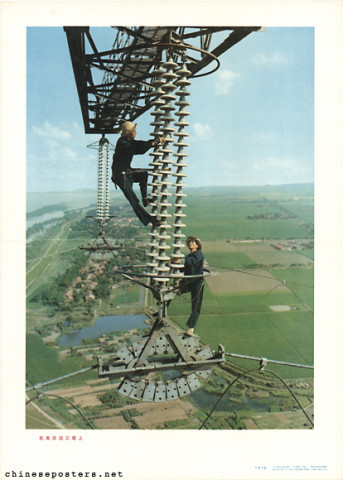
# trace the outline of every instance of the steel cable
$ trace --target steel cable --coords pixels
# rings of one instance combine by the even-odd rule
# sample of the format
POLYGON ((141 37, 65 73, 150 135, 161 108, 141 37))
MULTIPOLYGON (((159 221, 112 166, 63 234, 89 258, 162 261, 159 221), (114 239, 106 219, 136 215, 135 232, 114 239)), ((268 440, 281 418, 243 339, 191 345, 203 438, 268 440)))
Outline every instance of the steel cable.
POLYGON ((220 396, 212 408, 210 412, 202 424, 199 428, 199 430, 203 428, 206 423, 212 415, 215 410, 222 399, 228 391, 239 379, 248 374, 254 371, 267 372, 272 374, 278 378, 288 390, 291 394, 306 417, 313 427, 314 425, 313 423, 303 408, 295 395, 290 388, 280 376, 274 372, 270 370, 263 367, 259 367, 258 369, 252 369, 242 373, 235 378, 228 386, 220 396))
POLYGON ((26 404, 27 405, 31 402, 38 399, 41 399, 42 395, 44 397, 55 397, 64 400, 65 402, 70 404, 73 408, 77 410, 77 411, 83 418, 92 429, 96 429, 95 428, 80 409, 72 402, 64 397, 61 396, 56 394, 50 394, 42 392, 39 392, 37 396, 27 401, 26 404))
POLYGON ((313 423, 307 414, 304 409, 301 405, 297 398, 290 388, 280 376, 274 372, 268 369, 263 368, 263 371, 266 372, 270 373, 277 377, 283 384, 288 390, 297 403, 299 407, 300 407, 304 414, 314 428, 314 424, 313 423))
POLYGON ((208 420, 212 415, 214 411, 222 399, 231 387, 242 377, 254 371, 259 371, 259 368, 255 368, 250 370, 249 370, 239 375, 229 384, 216 402, 208 415, 202 424, 199 428, 199 430, 202 429, 208 420))

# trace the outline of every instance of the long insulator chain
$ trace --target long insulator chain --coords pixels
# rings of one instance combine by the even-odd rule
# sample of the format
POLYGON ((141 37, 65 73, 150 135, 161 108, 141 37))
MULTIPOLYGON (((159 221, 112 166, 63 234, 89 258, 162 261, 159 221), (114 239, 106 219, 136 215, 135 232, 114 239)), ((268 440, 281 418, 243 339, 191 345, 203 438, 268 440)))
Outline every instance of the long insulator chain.
MULTIPOLYGON (((153 136, 156 143, 163 133, 161 129, 163 122, 161 119, 164 113, 161 107, 166 102, 161 98, 164 93, 162 86, 165 82, 162 77, 162 76, 165 71, 161 66, 153 72, 153 79, 151 83, 155 88, 155 98, 152 103, 155 107, 151 114, 154 118, 154 121, 150 123, 154 127, 153 136)), ((158 144, 155 144, 154 150, 150 154, 153 158, 153 160, 149 165, 153 167, 153 171, 149 173, 152 177, 152 182, 149 184, 152 188, 151 195, 152 201, 150 204, 152 208, 151 216, 156 218, 158 213, 159 182, 160 170, 163 165, 161 158, 163 154, 158 144)), ((147 265, 149 268, 149 273, 156 273, 156 268, 158 264, 156 260, 158 253, 158 228, 152 227, 150 234, 150 240, 147 245, 149 250, 146 254, 149 258, 147 265)))
POLYGON ((188 77, 192 74, 187 68, 184 62, 181 67, 177 72, 179 79, 175 82, 179 89, 174 93, 180 98, 175 104, 180 108, 175 114, 179 119, 174 125, 178 127, 178 131, 174 135, 179 138, 174 144, 177 148, 177 153, 173 153, 177 158, 176 167, 176 171, 173 175, 176 177, 175 190, 175 208, 174 238, 174 242, 172 246, 174 247, 173 257, 177 262, 171 264, 173 274, 178 275, 180 272, 180 264, 179 260, 184 257, 180 249, 185 245, 181 241, 185 236, 182 232, 182 228, 186 226, 183 222, 185 215, 182 209, 187 206, 183 202, 186 195, 183 191, 183 187, 187 186, 183 182, 184 177, 188 176, 183 172, 183 168, 188 166, 183 159, 189 155, 183 149, 189 145, 185 141, 185 137, 190 136, 185 131, 185 127, 189 127, 189 123, 185 118, 190 114, 184 109, 191 104, 186 100, 190 93, 186 90, 190 83, 188 77))
POLYGON ((109 180, 110 164, 109 147, 109 143, 107 139, 103 137, 99 142, 98 153, 98 181, 97 214, 97 220, 101 226, 108 221, 109 217, 109 180))
POLYGON ((168 191, 168 186, 173 186, 169 179, 169 175, 171 172, 171 167, 174 163, 170 156, 173 152, 169 145, 173 142, 172 133, 175 131, 172 125, 174 119, 170 113, 175 109, 172 102, 177 99, 172 93, 176 86, 173 81, 178 78, 174 71, 178 66, 173 60, 171 55, 163 65, 166 71, 162 76, 167 80, 163 85, 164 94, 160 97, 165 103, 161 107, 165 114, 160 118, 165 122, 161 129, 166 142, 161 150, 163 154, 161 161, 163 165, 160 171, 161 175, 160 184, 160 189, 159 212, 161 224, 158 239, 159 237, 158 254, 157 258, 158 264, 156 269, 159 276, 158 281, 164 284, 168 283, 168 278, 161 278, 165 275, 169 273, 170 269, 169 264, 170 258, 167 254, 166 250, 170 249, 170 245, 167 244, 167 240, 171 238, 168 231, 172 226, 167 222, 172 215, 168 212, 168 207, 173 206, 169 201, 169 197, 174 194, 168 191))
POLYGON ((103 176, 103 151, 102 147, 99 142, 98 155, 98 179, 97 200, 97 220, 100 222, 103 218, 103 201, 104 197, 103 176))

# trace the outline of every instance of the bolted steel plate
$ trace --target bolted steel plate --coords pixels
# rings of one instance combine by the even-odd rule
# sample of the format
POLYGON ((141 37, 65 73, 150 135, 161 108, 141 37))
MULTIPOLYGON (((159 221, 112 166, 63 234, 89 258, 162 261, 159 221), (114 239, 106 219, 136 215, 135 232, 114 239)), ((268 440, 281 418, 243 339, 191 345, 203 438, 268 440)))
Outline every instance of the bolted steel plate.
POLYGON ((195 375, 194 373, 187 376, 187 380, 189 387, 191 391, 195 391, 201 388, 201 384, 196 374, 195 375))
POLYGON ((202 379, 206 379, 212 374, 211 369, 202 369, 204 370, 199 370, 194 373, 198 374, 196 375, 202 379))
POLYGON ((191 391, 187 381, 185 377, 180 377, 182 378, 177 379, 177 387, 180 398, 191 393, 191 391))
POLYGON ((167 398, 166 385, 164 382, 158 382, 156 388, 154 401, 157 402, 161 402, 166 401, 167 398))
POLYGON ((173 400, 179 397, 176 381, 169 381, 167 384, 167 400, 173 400))
POLYGON ((196 354, 197 358, 204 360, 206 360, 213 357, 213 351, 209 345, 207 345, 207 346, 198 352, 196 354))
POLYGON ((132 390, 129 395, 131 398, 140 399, 142 398, 143 393, 146 386, 146 382, 144 381, 138 381, 140 382, 136 382, 132 390))
POLYGON ((168 343, 167 340, 166 336, 163 336, 161 335, 156 338, 155 349, 156 353, 159 354, 164 354, 166 350, 167 344, 168 343))
POLYGON ((154 399, 155 392, 156 388, 155 382, 148 382, 145 388, 142 398, 143 401, 153 401, 154 399))
POLYGON ((135 386, 135 382, 132 381, 126 378, 124 378, 119 388, 119 392, 125 395, 129 396, 135 386))
POLYGON ((134 357, 133 355, 126 345, 125 345, 120 348, 120 349, 116 351, 116 355, 126 364, 130 362, 130 361, 134 359, 134 357))
POLYGON ((133 348, 135 357, 138 357, 144 347, 144 346, 148 340, 147 338, 140 338, 132 343, 133 348))

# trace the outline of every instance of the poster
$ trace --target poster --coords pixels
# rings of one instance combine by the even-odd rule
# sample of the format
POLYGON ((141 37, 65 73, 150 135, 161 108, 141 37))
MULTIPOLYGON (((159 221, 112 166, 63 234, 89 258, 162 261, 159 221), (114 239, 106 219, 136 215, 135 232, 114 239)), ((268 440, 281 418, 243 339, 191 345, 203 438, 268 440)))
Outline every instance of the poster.
POLYGON ((341 49, 342 29, 342 7, 337 1, 318 4, 314 2, 193 2, 50 2, 1 2, 0 40, 1 44, 1 283, 1 446, 0 466, 2 477, 98 478, 157 479, 321 478, 336 479, 342 478, 342 448, 341 369, 342 309, 340 298, 342 257, 341 191, 342 173, 341 151, 342 55, 341 49), (179 24, 181 7, 186 23, 197 25, 222 23, 222 18, 235 25, 294 26, 315 28, 315 106, 315 222, 316 226, 315 315, 315 408, 316 424, 314 430, 294 431, 277 430, 269 431, 134 431, 112 430, 63 432, 59 441, 48 440, 49 433, 25 429, 25 233, 26 149, 26 28, 69 25, 107 25, 109 16, 115 15, 115 24, 179 24))

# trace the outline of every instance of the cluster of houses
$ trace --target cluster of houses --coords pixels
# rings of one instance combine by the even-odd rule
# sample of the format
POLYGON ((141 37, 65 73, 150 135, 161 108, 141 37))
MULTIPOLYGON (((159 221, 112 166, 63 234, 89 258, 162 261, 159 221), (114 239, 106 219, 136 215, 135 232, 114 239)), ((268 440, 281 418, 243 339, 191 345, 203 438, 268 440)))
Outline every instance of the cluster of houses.
POLYGON ((94 292, 98 283, 96 280, 97 276, 103 274, 105 269, 105 266, 108 261, 108 259, 101 263, 90 260, 89 261, 86 266, 79 270, 79 275, 75 280, 65 294, 67 301, 71 302, 74 298, 74 294, 75 290, 81 288, 85 288, 84 300, 88 302, 96 299, 94 292))
POLYGON ((305 243, 300 243, 299 241, 293 240, 292 241, 284 242, 276 244, 271 244, 272 247, 278 250, 295 250, 297 251, 307 249, 313 249, 314 247, 314 242, 312 241, 305 243))

